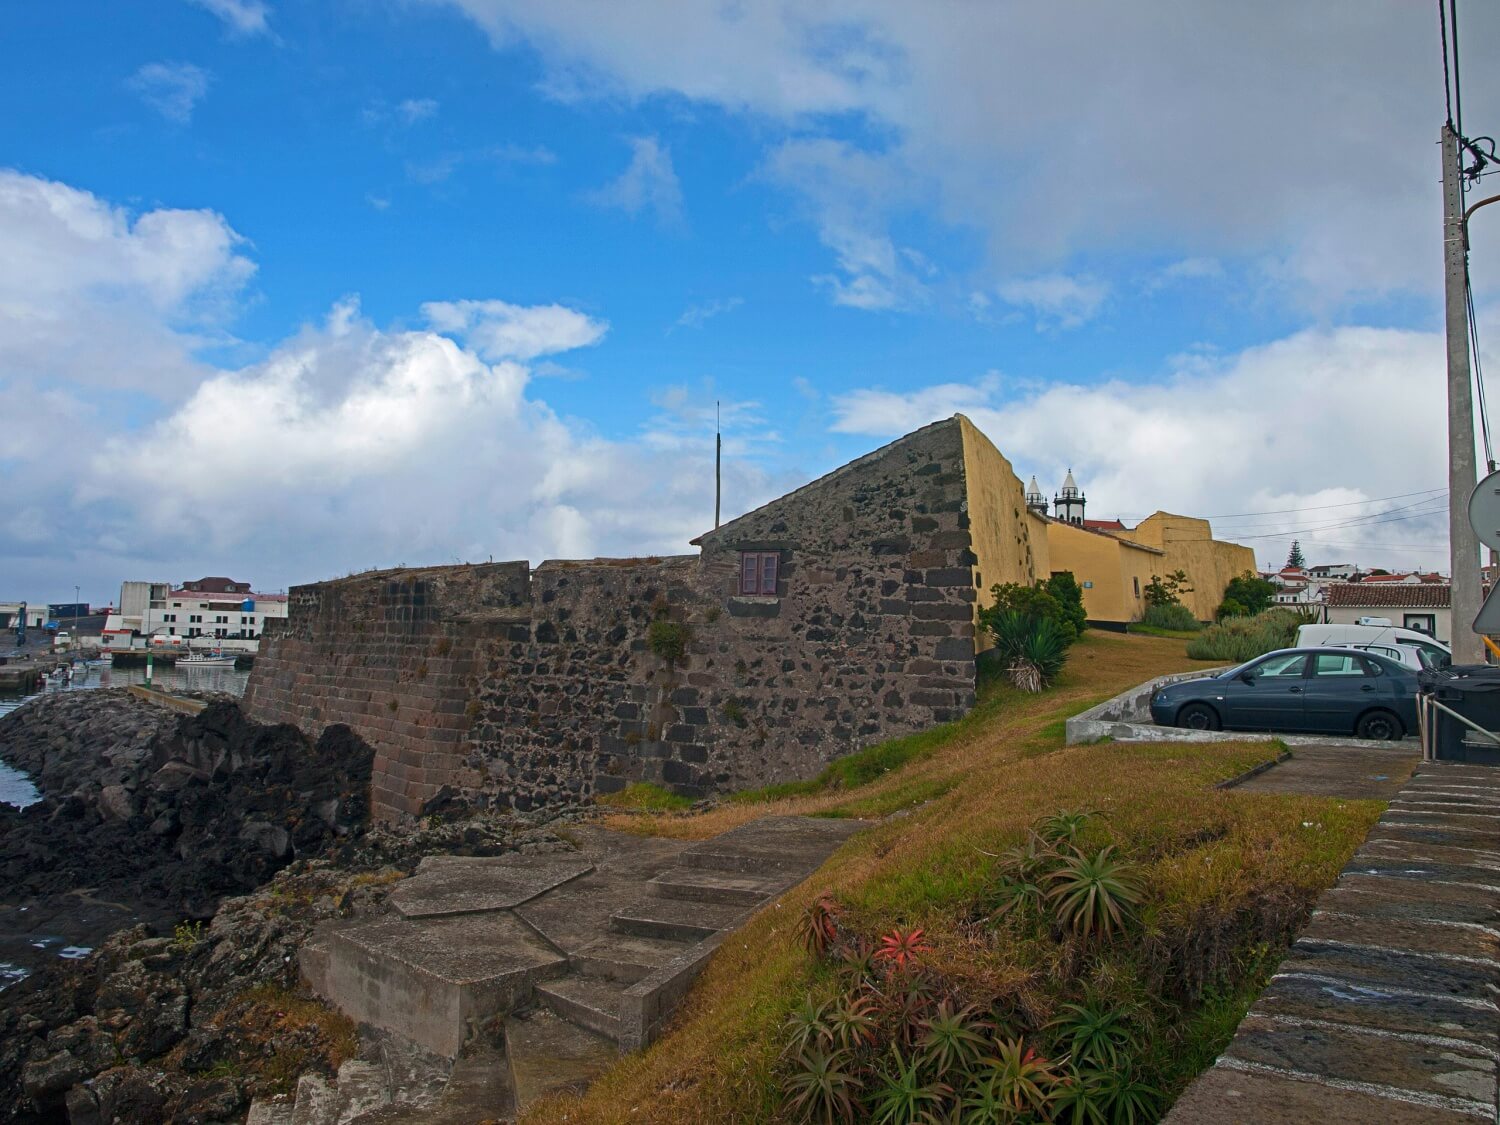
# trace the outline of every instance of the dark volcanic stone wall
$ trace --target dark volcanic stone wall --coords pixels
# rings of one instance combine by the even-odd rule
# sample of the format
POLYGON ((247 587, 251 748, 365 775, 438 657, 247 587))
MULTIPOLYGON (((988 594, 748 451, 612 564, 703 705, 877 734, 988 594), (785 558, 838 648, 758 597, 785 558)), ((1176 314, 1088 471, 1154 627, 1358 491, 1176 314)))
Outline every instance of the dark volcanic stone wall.
POLYGON ((702 537, 699 557, 448 567, 371 574, 293 589, 290 621, 263 643, 244 706, 256 719, 293 721, 312 734, 330 722, 347 723, 377 748, 373 803, 383 816, 420 813, 427 801, 451 791, 492 805, 525 808, 573 802, 641 780, 659 781, 686 795, 806 777, 832 759, 874 742, 955 718, 973 705, 975 571, 967 511, 963 442, 957 419, 925 428, 702 537), (777 595, 740 596, 737 586, 741 551, 776 551, 780 560, 777 595), (649 642, 653 620, 684 626, 687 644, 680 659, 669 660, 649 642))
POLYGON ((262 722, 291 722, 314 737, 328 724, 345 723, 377 749, 371 800, 378 816, 419 813, 422 803, 445 786, 461 786, 472 779, 462 774, 463 743, 475 714, 473 700, 480 665, 475 656, 481 643, 530 618, 529 566, 521 562, 371 573, 292 589, 287 622, 267 630, 242 704, 247 714, 262 722))

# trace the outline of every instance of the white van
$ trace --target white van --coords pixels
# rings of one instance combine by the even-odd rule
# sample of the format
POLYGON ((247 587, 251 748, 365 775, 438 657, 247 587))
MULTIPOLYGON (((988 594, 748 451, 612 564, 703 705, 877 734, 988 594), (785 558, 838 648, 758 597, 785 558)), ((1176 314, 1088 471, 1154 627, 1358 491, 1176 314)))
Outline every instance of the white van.
POLYGON ((1312 647, 1323 646, 1346 647, 1373 645, 1392 645, 1411 646, 1420 650, 1434 666, 1443 666, 1451 663, 1451 651, 1449 647, 1420 631, 1394 626, 1387 622, 1382 624, 1315 624, 1300 626, 1295 644, 1299 647, 1312 647))

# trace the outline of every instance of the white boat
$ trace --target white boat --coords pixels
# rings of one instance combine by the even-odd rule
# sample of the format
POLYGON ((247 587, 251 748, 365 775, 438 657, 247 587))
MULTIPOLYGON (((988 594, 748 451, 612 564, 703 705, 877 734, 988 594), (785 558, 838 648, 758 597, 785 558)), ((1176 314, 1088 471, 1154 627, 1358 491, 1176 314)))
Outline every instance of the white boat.
POLYGON ((200 652, 193 652, 178 657, 176 663, 177 668, 234 668, 237 657, 235 653, 225 653, 219 650, 200 652))

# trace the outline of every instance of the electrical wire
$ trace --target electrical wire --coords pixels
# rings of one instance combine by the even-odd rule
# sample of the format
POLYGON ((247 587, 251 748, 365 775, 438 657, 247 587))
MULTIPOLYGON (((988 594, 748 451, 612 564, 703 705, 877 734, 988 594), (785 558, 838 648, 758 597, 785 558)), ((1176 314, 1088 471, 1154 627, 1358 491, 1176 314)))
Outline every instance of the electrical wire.
POLYGON ((1460 139, 1464 138, 1462 107, 1460 60, 1460 46, 1457 7, 1457 0, 1449 0, 1449 23, 1451 27, 1453 55, 1453 98, 1456 127, 1455 131, 1460 139))
MULTIPOLYGON (((1384 517, 1400 512, 1431 505, 1439 505, 1434 511, 1447 508, 1447 497, 1443 495, 1436 495, 1412 503, 1362 515, 1343 518, 1332 524, 1324 524, 1298 529, 1284 530, 1286 534, 1296 534, 1302 531, 1313 531, 1378 522, 1382 522, 1384 517)), ((1265 531, 1264 525, 1235 527, 1231 525, 1217 529, 1220 534, 1247 534, 1265 531)))
POLYGON ((1476 385, 1482 438, 1488 472, 1495 473, 1497 466, 1492 445, 1480 348, 1476 315, 1466 255, 1465 268, 1465 294, 1469 335, 1469 343, 1472 348, 1473 373, 1476 385))
POLYGON ((1444 0, 1437 0, 1437 6, 1440 22, 1443 58, 1443 69, 1446 116, 1446 122, 1451 130, 1454 124, 1449 63, 1449 40, 1444 0))
MULTIPOLYGON (((1199 517, 1194 517, 1208 520, 1290 514, 1311 511, 1317 511, 1379 503, 1390 500, 1421 496, 1441 492, 1446 493, 1447 489, 1443 487, 1358 501, 1341 502, 1335 504, 1301 507, 1290 509, 1270 510, 1240 513, 1221 514, 1199 517)), ((1139 513, 1125 512, 1120 514, 1136 518, 1145 518, 1154 513, 1139 513)))

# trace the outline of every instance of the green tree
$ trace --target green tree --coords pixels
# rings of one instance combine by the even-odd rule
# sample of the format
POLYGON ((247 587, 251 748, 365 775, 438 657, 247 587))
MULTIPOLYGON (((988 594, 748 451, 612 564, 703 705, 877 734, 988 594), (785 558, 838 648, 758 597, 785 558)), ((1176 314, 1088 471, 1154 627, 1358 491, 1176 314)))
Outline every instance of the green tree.
POLYGON ((1148 606, 1161 606, 1181 604, 1181 594, 1193 592, 1193 588, 1188 583, 1188 574, 1180 569, 1171 573, 1164 578, 1153 574, 1152 579, 1145 589, 1144 596, 1148 606))
POLYGON ((1298 540, 1294 539, 1290 549, 1286 565, 1288 567, 1304 568, 1306 565, 1306 560, 1298 540))
POLYGON ((1046 592, 1056 599, 1064 611, 1068 622, 1072 624, 1077 635, 1081 636, 1087 627, 1087 615, 1084 607, 1082 589, 1071 571, 1061 571, 1054 574, 1042 584, 1046 592))
POLYGON ((1270 608, 1274 601, 1276 586, 1248 570, 1231 580, 1225 589, 1221 605, 1216 613, 1216 619, 1228 616, 1252 616, 1270 608), (1238 609, 1228 608, 1233 603, 1238 609))
POLYGON ((1051 621, 1064 636, 1066 644, 1072 644, 1080 633, 1071 620, 1068 608, 1046 588, 1015 583, 993 585, 991 592, 995 600, 993 606, 979 610, 979 625, 994 632, 995 624, 1002 615, 1013 612, 1034 622, 1044 620, 1051 621))

